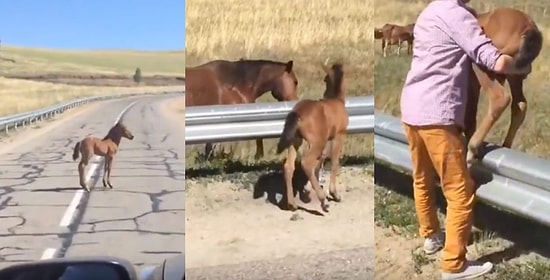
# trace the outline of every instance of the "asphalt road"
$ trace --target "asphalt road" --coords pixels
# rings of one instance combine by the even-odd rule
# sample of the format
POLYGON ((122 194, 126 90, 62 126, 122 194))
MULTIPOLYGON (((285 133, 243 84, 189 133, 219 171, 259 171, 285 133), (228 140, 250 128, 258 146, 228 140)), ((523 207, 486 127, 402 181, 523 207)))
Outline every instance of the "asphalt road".
POLYGON ((167 96, 130 98, 103 102, 73 116, 63 118, 36 130, 35 137, 0 154, 0 267, 47 258, 69 256, 112 255, 128 259, 137 266, 157 265, 170 256, 184 252, 185 235, 184 202, 184 122, 168 116, 163 110, 167 96), (96 171, 91 178, 89 184, 94 186, 90 194, 83 192, 78 184, 77 163, 72 161, 72 150, 76 142, 90 133, 102 138, 125 109, 122 120, 135 137, 133 141, 123 139, 114 162, 111 179, 114 189, 104 188, 101 183, 102 161, 97 160, 89 166, 96 171))
POLYGON ((193 268, 186 270, 186 278, 190 280, 281 280, 307 280, 311 279, 322 280, 370 280, 374 279, 373 265, 374 255, 372 248, 358 248, 356 249, 336 251, 321 254, 296 256, 288 257, 281 259, 249 262, 235 265, 225 265, 210 267, 193 268))

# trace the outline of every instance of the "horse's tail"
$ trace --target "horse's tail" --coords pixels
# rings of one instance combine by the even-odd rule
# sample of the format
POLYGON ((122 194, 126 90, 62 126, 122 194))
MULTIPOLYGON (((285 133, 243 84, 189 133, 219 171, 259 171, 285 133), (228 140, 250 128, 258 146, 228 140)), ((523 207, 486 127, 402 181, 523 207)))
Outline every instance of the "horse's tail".
POLYGON ((73 151, 73 156, 72 154, 73 161, 76 161, 78 159, 80 152, 81 141, 78 141, 75 145, 73 151))
POLYGON ((284 128, 277 145, 277 154, 279 154, 286 149, 291 146, 294 139, 296 135, 298 128, 299 115, 295 111, 291 111, 287 116, 285 120, 284 128))
POLYGON ((515 57, 515 61, 516 67, 521 68, 525 67, 534 61, 539 54, 542 48, 543 40, 543 36, 541 32, 537 28, 533 28, 526 31, 522 36, 520 45, 519 50, 515 57))

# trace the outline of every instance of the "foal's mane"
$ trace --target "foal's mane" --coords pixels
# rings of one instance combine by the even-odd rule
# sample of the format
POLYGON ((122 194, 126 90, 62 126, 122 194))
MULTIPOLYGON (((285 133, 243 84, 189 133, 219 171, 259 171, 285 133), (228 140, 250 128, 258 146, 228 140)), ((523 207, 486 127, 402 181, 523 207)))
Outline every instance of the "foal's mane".
POLYGON ((341 98, 344 93, 343 83, 344 79, 344 73, 343 64, 341 63, 334 63, 330 69, 332 72, 331 78, 332 80, 332 88, 327 88, 328 94, 329 95, 325 94, 325 98, 341 98))
POLYGON ((119 127, 120 129, 120 126, 118 122, 116 125, 111 128, 110 129, 107 134, 102 140, 106 140, 109 139, 114 140, 113 137, 120 134, 119 127))

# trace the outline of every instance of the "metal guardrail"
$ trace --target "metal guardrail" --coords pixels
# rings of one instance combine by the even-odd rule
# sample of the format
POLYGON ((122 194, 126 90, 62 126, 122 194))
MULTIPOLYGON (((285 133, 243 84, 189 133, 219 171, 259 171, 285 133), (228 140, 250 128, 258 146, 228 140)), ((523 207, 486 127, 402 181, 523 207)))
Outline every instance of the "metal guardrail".
MULTIPOLYGON (((32 111, 3 117, 0 117, 0 131, 4 130, 7 134, 11 128, 16 129, 20 126, 30 125, 34 122, 41 121, 50 118, 67 110, 86 104, 99 101, 128 97, 145 95, 149 95, 149 93, 136 93, 132 94, 123 94, 104 96, 89 97, 76 99, 63 103, 32 111)), ((164 94, 179 94, 184 92, 177 91, 175 92, 164 92, 164 94)))
MULTIPOLYGON (((186 145, 197 144, 203 144, 209 142, 227 142, 249 140, 260 138, 278 138, 282 132, 286 116, 297 102, 278 102, 249 104, 227 105, 198 106, 186 108, 186 116, 185 139, 186 145)), ((371 96, 347 98, 346 106, 349 116, 349 124, 347 130, 349 134, 364 133, 371 133, 374 129, 374 98, 371 96)))
MULTIPOLYGON (((284 102, 256 103, 246 104, 242 104, 234 106, 221 105, 201 106, 195 106, 186 108, 185 116, 186 120, 186 125, 195 125, 214 124, 238 122, 278 120, 284 119, 298 101, 288 101, 284 102)), ((346 109, 349 115, 370 115, 374 114, 374 96, 362 96, 360 97, 350 97, 346 99, 346 109)))
MULTIPOLYGON (((488 151, 483 158, 480 164, 472 166, 472 177, 481 184, 476 193, 478 198, 486 203, 550 227, 550 171, 550 161, 529 156, 517 151, 485 143, 484 150, 488 151)), ((376 159, 385 162, 408 172, 413 172, 406 138, 400 120, 395 117, 375 112, 375 140, 374 150, 376 159)))

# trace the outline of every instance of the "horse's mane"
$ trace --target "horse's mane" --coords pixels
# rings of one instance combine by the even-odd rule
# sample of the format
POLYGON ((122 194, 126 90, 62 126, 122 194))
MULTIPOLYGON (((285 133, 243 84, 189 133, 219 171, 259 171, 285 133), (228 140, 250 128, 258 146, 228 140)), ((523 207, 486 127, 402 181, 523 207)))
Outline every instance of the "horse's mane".
POLYGON ((236 61, 232 61, 231 69, 223 67, 222 69, 227 71, 226 72, 224 83, 225 82, 232 85, 239 86, 246 86, 251 82, 255 81, 259 78, 261 71, 264 66, 271 65, 285 67, 286 63, 276 61, 266 60, 246 60, 241 58, 240 60, 236 61))

